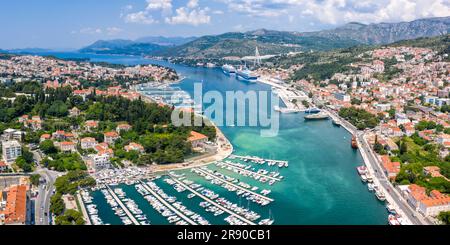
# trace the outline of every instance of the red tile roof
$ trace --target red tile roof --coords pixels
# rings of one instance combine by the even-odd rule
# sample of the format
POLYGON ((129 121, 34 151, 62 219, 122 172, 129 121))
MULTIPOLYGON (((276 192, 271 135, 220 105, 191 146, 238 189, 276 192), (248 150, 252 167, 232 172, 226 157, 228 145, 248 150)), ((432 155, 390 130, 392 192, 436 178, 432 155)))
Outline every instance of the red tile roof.
POLYGON ((193 131, 191 131, 190 137, 188 139, 189 143, 190 142, 208 139, 208 137, 207 136, 197 132, 193 131))

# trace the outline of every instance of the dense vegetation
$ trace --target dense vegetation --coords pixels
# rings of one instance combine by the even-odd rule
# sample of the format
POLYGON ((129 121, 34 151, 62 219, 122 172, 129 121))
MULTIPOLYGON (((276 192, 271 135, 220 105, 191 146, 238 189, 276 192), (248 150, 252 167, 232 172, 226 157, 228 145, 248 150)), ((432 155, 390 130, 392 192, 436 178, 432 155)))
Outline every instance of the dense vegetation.
POLYGON ((437 178, 425 175, 423 169, 426 166, 439 166, 442 175, 448 178, 450 177, 450 156, 442 160, 439 156, 439 149, 437 145, 431 142, 428 142, 422 139, 416 134, 410 137, 404 137, 397 143, 401 149, 397 152, 393 152, 395 155, 392 160, 401 162, 401 170, 396 179, 396 182, 400 184, 409 184, 414 183, 427 188, 428 192, 435 189, 445 193, 450 193, 450 182, 449 182, 443 178, 437 178))
POLYGON ((450 225, 450 211, 446 211, 448 212, 442 212, 438 215, 438 219, 445 225, 450 225))
MULTIPOLYGON (((171 115, 173 108, 160 106, 156 104, 152 104, 139 100, 132 101, 119 97, 87 96, 86 100, 78 96, 73 96, 70 88, 47 89, 45 93, 41 84, 36 82, 22 82, 0 87, 0 94, 14 98, 16 92, 24 93, 28 96, 16 96, 15 101, 0 99, 0 130, 11 128, 21 129, 26 132, 25 143, 39 143, 40 135, 58 130, 65 130, 70 131, 80 127, 85 120, 100 120, 100 125, 96 131, 81 136, 83 137, 91 136, 103 143, 103 133, 107 131, 114 131, 117 125, 124 122, 131 124, 133 128, 131 132, 123 133, 122 137, 113 148, 117 156, 112 160, 120 161, 126 159, 138 164, 182 162, 186 156, 191 155, 191 145, 186 141, 192 129, 208 136, 212 141, 215 137, 215 128, 204 124, 200 127, 175 127, 171 125, 171 115), (17 123, 16 118, 25 115, 38 115, 44 119, 43 129, 35 132, 17 123), (122 148, 130 142, 136 142, 142 144, 145 149, 145 154, 139 158, 136 153, 125 153, 122 148), (67 117, 69 109, 75 107, 83 111, 83 115, 76 117, 67 117)), ((60 171, 77 170, 77 169, 86 170, 85 165, 78 154, 64 154, 59 152, 52 142, 46 141, 40 143, 41 150, 49 157, 41 161, 44 166, 60 171)), ((18 158, 17 165, 25 171, 33 171, 32 158, 26 159, 18 158)))
POLYGON ((85 118, 87 119, 104 121, 104 124, 98 129, 105 131, 110 130, 114 130, 118 122, 129 122, 132 126, 132 130, 128 132, 122 132, 122 138, 116 142, 114 148, 116 155, 119 159, 126 159, 139 164, 148 164, 153 162, 162 164, 167 163, 171 163, 182 162, 186 156, 191 153, 191 146, 186 141, 191 130, 197 131, 206 135, 212 140, 216 137, 215 128, 204 124, 200 127, 174 127, 171 123, 172 108, 159 106, 155 104, 146 103, 140 100, 132 101, 126 99, 115 97, 96 97, 95 104, 91 104, 86 111, 85 118), (137 159, 135 153, 126 153, 121 149, 130 142, 139 142, 144 148, 146 154, 137 159))
POLYGON ((370 113, 363 109, 358 109, 354 107, 349 107, 351 108, 343 108, 339 111, 339 115, 348 121, 360 130, 362 130, 368 128, 372 128, 376 127, 379 123, 379 119, 374 115, 370 113))
POLYGON ((70 171, 65 175, 57 178, 55 182, 56 193, 51 197, 50 208, 50 212, 56 215, 55 223, 58 225, 80 225, 85 224, 81 213, 75 210, 66 210, 64 202, 62 198, 63 195, 68 194, 74 195, 79 188, 94 186, 95 184, 95 180, 87 175, 85 172, 77 170, 78 171, 70 171))

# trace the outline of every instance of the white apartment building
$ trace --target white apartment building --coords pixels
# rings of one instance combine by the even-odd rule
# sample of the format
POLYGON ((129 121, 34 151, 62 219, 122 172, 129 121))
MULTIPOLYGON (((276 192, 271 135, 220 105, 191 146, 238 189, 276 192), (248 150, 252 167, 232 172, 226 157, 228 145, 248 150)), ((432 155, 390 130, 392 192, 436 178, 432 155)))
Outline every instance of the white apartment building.
POLYGON ((96 171, 97 171, 111 167, 110 166, 110 158, 109 154, 105 154, 93 154, 89 155, 89 159, 88 164, 90 167, 92 169, 96 171))
POLYGON ((22 155, 22 148, 19 142, 15 140, 11 141, 6 141, 2 142, 2 154, 3 160, 7 163, 13 163, 18 157, 22 155))

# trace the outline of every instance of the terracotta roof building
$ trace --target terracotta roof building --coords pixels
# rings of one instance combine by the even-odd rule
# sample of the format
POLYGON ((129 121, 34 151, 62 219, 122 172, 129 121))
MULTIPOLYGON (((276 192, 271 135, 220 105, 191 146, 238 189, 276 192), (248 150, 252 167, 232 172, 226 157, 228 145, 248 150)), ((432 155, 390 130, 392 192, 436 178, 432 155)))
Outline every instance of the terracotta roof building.
POLYGON ((27 186, 23 185, 17 185, 9 188, 7 192, 6 207, 2 210, 0 210, 0 215, 4 216, 4 224, 26 224, 27 220, 27 215, 28 195, 27 186))
POLYGON ((406 190, 407 194, 407 199, 408 203, 412 206, 418 211, 427 216, 437 216, 441 212, 450 211, 450 195, 443 194, 436 190, 431 191, 429 196, 426 191, 426 188, 419 186, 415 184, 411 184, 406 190))
POLYGON ((190 136, 188 139, 188 140, 191 144, 193 148, 196 148, 202 146, 202 144, 208 141, 208 137, 207 136, 197 132, 193 131, 191 131, 190 136))

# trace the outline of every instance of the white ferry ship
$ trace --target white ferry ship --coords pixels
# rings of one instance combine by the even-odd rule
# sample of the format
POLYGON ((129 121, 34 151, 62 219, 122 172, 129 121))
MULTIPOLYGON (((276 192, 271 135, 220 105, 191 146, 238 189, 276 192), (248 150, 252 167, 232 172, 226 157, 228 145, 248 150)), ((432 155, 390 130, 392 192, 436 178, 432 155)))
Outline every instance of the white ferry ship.
POLYGON ((226 64, 222 66, 222 71, 223 69, 224 74, 229 75, 235 75, 236 73, 236 69, 235 67, 231 65, 226 64))

